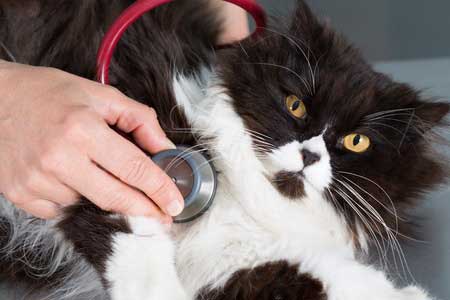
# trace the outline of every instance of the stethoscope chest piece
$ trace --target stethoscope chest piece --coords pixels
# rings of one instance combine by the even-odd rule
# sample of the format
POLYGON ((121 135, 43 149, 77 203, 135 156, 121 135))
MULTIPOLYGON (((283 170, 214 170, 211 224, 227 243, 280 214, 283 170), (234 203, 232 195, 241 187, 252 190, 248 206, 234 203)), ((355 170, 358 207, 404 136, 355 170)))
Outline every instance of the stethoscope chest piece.
POLYGON ((213 166, 207 156, 201 152, 195 151, 191 151, 185 147, 179 147, 178 149, 163 151, 152 157, 152 160, 164 171, 171 177, 181 192, 185 200, 185 208, 181 214, 173 219, 175 223, 183 223, 191 221, 202 215, 211 205, 214 199, 217 183, 216 172, 213 166))

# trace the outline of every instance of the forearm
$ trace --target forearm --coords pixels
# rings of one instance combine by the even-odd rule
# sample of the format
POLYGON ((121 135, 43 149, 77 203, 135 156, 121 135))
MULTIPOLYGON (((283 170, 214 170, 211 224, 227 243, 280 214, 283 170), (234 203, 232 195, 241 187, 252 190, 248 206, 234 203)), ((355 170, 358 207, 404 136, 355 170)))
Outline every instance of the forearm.
POLYGON ((224 22, 224 31, 220 39, 220 43, 229 43, 235 41, 241 40, 249 35, 249 26, 248 22, 247 13, 241 8, 231 3, 223 2, 221 9, 223 10, 224 22))

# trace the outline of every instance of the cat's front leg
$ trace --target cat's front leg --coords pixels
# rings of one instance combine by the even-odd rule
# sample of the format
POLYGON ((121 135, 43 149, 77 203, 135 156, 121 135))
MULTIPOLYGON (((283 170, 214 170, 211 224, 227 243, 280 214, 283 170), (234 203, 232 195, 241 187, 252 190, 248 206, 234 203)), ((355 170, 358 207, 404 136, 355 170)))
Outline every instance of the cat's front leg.
POLYGON ((401 289, 396 287, 392 281, 381 271, 372 266, 362 264, 352 259, 345 259, 333 257, 332 259, 324 258, 315 268, 314 274, 323 282, 327 289, 328 300, 426 300, 433 300, 425 292, 418 288, 413 286, 401 289))
POLYGON ((59 223, 59 227, 74 245, 76 250, 82 254, 95 268, 99 274, 105 287, 113 300, 188 300, 178 278, 174 263, 174 245, 165 227, 156 220, 140 217, 125 217, 103 212, 87 201, 82 201, 81 203, 68 209, 65 218, 59 223))

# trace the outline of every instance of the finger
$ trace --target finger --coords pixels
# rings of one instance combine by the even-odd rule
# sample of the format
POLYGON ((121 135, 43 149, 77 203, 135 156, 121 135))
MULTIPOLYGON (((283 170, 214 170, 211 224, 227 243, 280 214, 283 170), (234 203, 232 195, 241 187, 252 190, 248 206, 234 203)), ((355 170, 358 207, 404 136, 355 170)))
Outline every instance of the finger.
POLYGON ((97 102, 92 104, 99 114, 106 120, 108 124, 117 126, 122 131, 128 133, 132 133, 137 143, 145 150, 153 154, 169 149, 174 149, 175 145, 168 139, 165 133, 162 129, 158 121, 157 116, 154 110, 127 97, 118 91, 110 88, 106 96, 101 98, 96 98, 97 102))
POLYGON ((182 196, 172 179, 148 158, 143 152, 130 142, 123 138, 112 130, 109 129, 99 134, 96 139, 97 143, 88 151, 91 159, 112 174, 127 184, 143 192, 161 208, 166 213, 171 216, 177 216, 182 212, 184 205, 184 201, 182 196))
POLYGON ((46 199, 50 201, 58 204, 64 207, 69 206, 75 204, 79 200, 80 196, 79 194, 55 178, 50 175, 46 176, 43 175, 36 178, 32 184, 31 193, 37 198, 42 199, 46 199))
POLYGON ((133 189, 106 172, 90 161, 80 161, 70 167, 77 170, 76 172, 63 174, 63 179, 68 185, 98 206, 104 210, 117 212, 125 215, 138 216, 145 216, 157 218, 166 223, 168 223, 172 220, 166 216, 146 197, 138 191, 133 189))
POLYGON ((17 207, 38 218, 45 219, 52 219, 56 218, 59 214, 61 210, 61 206, 57 204, 47 200, 42 200, 30 200, 25 204, 17 205, 17 207))

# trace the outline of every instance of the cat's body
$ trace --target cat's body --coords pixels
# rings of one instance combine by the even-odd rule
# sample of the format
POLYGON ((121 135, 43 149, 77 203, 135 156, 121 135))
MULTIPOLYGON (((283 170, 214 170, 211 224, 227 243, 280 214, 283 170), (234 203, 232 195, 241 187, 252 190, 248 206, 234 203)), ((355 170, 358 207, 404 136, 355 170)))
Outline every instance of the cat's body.
MULTIPOLYGON (((155 108, 163 128, 176 143, 192 145, 194 150, 208 151, 218 171, 218 189, 214 204, 205 215, 191 223, 174 226, 170 235, 157 221, 141 218, 127 218, 103 212, 85 200, 70 209, 57 221, 38 221, 13 208, 6 200, 0 200, 0 273, 9 281, 21 282, 41 293, 39 299, 111 299, 300 300, 407 300, 431 299, 417 287, 397 289, 381 270, 364 263, 364 253, 371 247, 396 247, 394 239, 403 229, 404 212, 420 192, 443 180, 442 165, 428 153, 429 146, 423 136, 449 111, 446 103, 426 104, 410 87, 392 82, 389 78, 374 72, 346 42, 328 28, 320 24, 301 1, 291 26, 283 29, 269 29, 257 39, 215 52, 211 47, 220 31, 219 17, 206 1, 180 1, 150 14, 129 30, 116 53, 112 71, 112 83, 130 96, 155 108), (371 139, 372 145, 360 153, 344 150, 345 138, 354 131, 360 134, 353 146, 364 136, 371 139), (308 112, 298 117, 299 102, 286 106, 290 95, 296 95, 308 112)), ((131 1, 53 1, 6 1, 0 5, 2 41, 20 62, 55 67, 89 78, 95 77, 95 53, 103 33, 111 22, 131 1)))

